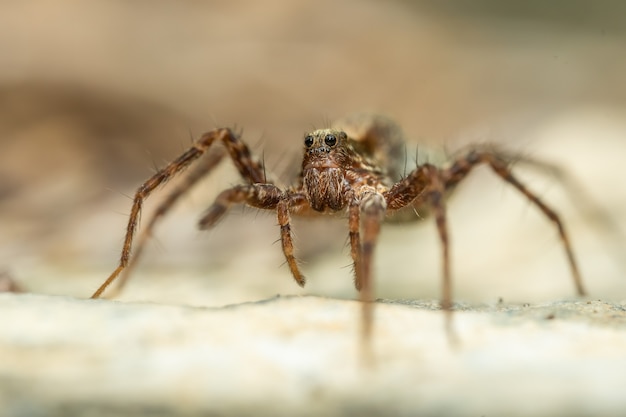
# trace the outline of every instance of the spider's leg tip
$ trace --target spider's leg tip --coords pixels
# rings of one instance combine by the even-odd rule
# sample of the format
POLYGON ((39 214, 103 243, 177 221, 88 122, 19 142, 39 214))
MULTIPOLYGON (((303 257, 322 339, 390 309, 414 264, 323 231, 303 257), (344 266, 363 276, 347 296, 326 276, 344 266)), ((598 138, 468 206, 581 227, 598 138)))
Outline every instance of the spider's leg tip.
POLYGON ((306 282, 306 278, 301 274, 299 273, 293 275, 294 279, 299 287, 305 287, 306 282))

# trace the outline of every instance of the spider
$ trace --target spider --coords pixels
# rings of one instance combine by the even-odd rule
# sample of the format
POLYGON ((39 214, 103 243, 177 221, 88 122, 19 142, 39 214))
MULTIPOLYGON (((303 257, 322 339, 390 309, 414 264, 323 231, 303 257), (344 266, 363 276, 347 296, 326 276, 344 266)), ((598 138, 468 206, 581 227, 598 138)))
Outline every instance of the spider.
POLYGON ((349 242, 354 271, 354 284, 359 293, 362 307, 361 334, 366 341, 372 332, 373 299, 372 262, 381 224, 386 217, 396 212, 426 208, 434 216, 442 249, 443 289, 440 305, 449 318, 452 308, 452 291, 450 267, 450 247, 446 216, 446 195, 476 167, 483 164, 488 165, 494 173, 525 196, 556 226, 568 260, 577 293, 584 296, 585 291, 567 233, 559 216, 516 178, 509 168, 511 158, 492 149, 474 148, 453 159, 443 169, 425 162, 403 176, 405 146, 402 131, 392 120, 382 116, 359 114, 342 119, 331 128, 319 129, 305 135, 303 140, 304 150, 301 169, 296 185, 281 190, 267 175, 263 163, 252 155, 248 146, 230 128, 219 128, 205 133, 186 151, 142 184, 135 193, 118 266, 90 298, 98 298, 115 279, 121 276, 117 289, 121 288, 147 241, 157 221, 168 212, 174 203, 208 173, 228 154, 245 183, 223 190, 198 222, 201 229, 211 228, 232 206, 242 204, 256 208, 276 211, 283 253, 292 276, 299 286, 304 286, 306 281, 294 253, 290 217, 342 213, 347 216, 349 228, 349 242), (221 143, 226 151, 211 152, 159 205, 133 249, 133 244, 143 204, 155 189, 177 175, 212 148, 215 143, 221 143))

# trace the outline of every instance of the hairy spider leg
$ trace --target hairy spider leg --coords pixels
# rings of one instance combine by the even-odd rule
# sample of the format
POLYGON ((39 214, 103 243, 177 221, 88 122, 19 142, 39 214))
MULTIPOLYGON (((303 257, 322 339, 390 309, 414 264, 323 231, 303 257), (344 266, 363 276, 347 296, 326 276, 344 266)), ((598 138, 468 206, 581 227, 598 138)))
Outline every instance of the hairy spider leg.
POLYGON ((361 225, 363 232, 363 237, 360 246, 360 255, 357 251, 357 260, 355 260, 355 284, 359 285, 359 295, 362 306, 361 335, 364 343, 368 343, 371 336, 373 324, 374 292, 372 274, 372 264, 375 248, 379 234, 382 221, 384 220, 386 209, 386 202, 382 194, 373 192, 362 195, 360 203, 361 225))
MULTIPOLYGON (((577 293, 582 296, 586 294, 579 272, 567 233, 558 215, 515 178, 505 162, 499 158, 496 153, 485 151, 470 151, 469 153, 456 159, 449 168, 440 169, 428 164, 421 165, 404 179, 396 184, 384 194, 389 210, 398 210, 409 204, 416 206, 427 203, 432 206, 442 246, 443 280, 441 306, 445 311, 451 311, 452 303, 452 291, 450 265, 449 242, 445 209, 445 192, 450 190, 466 177, 473 168, 481 164, 488 164, 496 174, 523 194, 545 214, 556 225, 567 256, 577 293)), ((447 326, 450 335, 450 318, 447 326)))
POLYGON ((152 232, 157 222, 167 214, 178 200, 181 197, 188 191, 195 186, 195 184, 210 172, 222 159, 225 154, 224 152, 216 152, 209 155, 207 159, 193 168, 189 174, 183 177, 182 181, 169 193, 156 209, 149 221, 144 227, 137 241, 134 242, 132 254, 125 268, 120 273, 116 283, 117 285, 108 291, 108 297, 112 298, 121 292, 134 268, 136 266, 146 244, 152 236, 152 232))
POLYGON ((575 287, 578 295, 582 296, 586 294, 568 235, 562 222, 556 212, 549 207, 523 185, 512 173, 504 159, 499 157, 496 152, 482 151, 471 151, 466 155, 455 160, 449 168, 441 170, 441 175, 445 183, 446 189, 453 187, 468 175, 473 168, 481 164, 488 164, 494 172, 505 181, 513 186, 541 210, 542 213, 552 222, 556 225, 557 229, 567 257, 575 287))
POLYGON ((300 287, 304 287, 306 280, 305 276, 301 272, 299 268, 298 263, 294 255, 294 249, 290 221, 290 212, 298 213, 299 211, 310 209, 309 204, 304 194, 293 192, 286 192, 276 206, 278 222, 280 227, 280 235, 283 253, 289 268, 295 281, 300 287))
MULTIPOLYGON (((244 180, 251 184, 258 183, 268 183, 262 163, 253 157, 248 147, 230 128, 219 128, 203 134, 188 150, 155 174, 138 188, 134 196, 120 259, 118 266, 90 298, 99 298, 105 290, 127 267, 130 261, 133 241, 141 213, 143 203, 155 189, 181 172, 201 156, 217 141, 223 143, 235 166, 244 180)), ((162 204, 163 208, 157 211, 160 217, 165 214, 178 198, 183 194, 204 175, 212 169, 199 170, 197 177, 192 176, 191 180, 186 183, 189 187, 185 187, 185 183, 181 184, 181 188, 173 192, 162 204)), ((211 158, 207 163, 213 167, 220 161, 211 158)), ((154 226, 154 221, 150 221, 150 225, 154 226)))
POLYGON ((456 334, 452 327, 452 280, 450 262, 450 247, 447 223, 446 203, 445 192, 445 185, 441 178, 439 170, 433 167, 427 166, 425 174, 429 177, 430 187, 427 196, 432 207, 439 236, 442 247, 442 267, 443 273, 442 290, 441 307, 445 314, 445 327, 449 340, 453 343, 457 342, 456 334))
POLYGON ((430 164, 423 164, 411 172, 402 180, 391 187, 387 192, 383 194, 387 202, 388 211, 398 210, 410 205, 417 207, 424 204, 429 204, 432 208, 442 248, 442 268, 443 272, 442 283, 442 295, 440 303, 441 307, 446 313, 446 329, 451 340, 455 340, 451 325, 452 293, 452 288, 450 262, 449 239, 446 214, 445 197, 446 185, 438 168, 430 164))
POLYGON ((360 206, 355 199, 349 206, 348 215, 349 237, 351 251, 351 255, 353 262, 354 283, 355 287, 360 292, 362 288, 362 263, 361 265, 362 254, 360 238, 360 206))
POLYGON ((299 269, 298 262, 294 254, 294 248, 290 220, 290 212, 300 214, 305 213, 310 215, 311 209, 308 202, 303 194, 291 190, 284 192, 272 184, 251 184, 235 186, 220 193, 213 205, 206 211, 199 223, 201 229, 211 228, 227 211, 230 207, 236 204, 242 204, 261 209, 276 210, 278 222, 280 227, 280 238, 282 246, 282 250, 291 273, 298 286, 304 287, 306 279, 299 269))

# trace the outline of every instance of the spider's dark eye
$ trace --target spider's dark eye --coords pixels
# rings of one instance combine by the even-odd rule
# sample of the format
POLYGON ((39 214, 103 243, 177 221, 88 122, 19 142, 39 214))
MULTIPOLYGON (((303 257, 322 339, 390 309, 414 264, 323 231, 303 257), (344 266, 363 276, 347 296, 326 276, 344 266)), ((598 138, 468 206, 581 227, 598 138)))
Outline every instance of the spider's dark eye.
POLYGON ((335 135, 331 134, 327 134, 325 137, 325 144, 332 147, 333 146, 337 143, 337 139, 335 135))
POLYGON ((313 145, 314 141, 314 140, 313 136, 309 135, 308 134, 305 138, 304 143, 307 148, 309 148, 313 145))

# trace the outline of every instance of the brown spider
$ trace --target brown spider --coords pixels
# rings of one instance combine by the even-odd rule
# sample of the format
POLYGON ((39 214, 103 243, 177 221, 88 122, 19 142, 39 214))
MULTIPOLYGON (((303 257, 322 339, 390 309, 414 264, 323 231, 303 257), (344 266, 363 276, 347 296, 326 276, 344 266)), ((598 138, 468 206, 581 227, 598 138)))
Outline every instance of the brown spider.
POLYGON ((96 299, 124 271, 118 286, 119 290, 137 260, 157 220, 168 212, 177 199, 220 162, 226 152, 210 153, 204 164, 197 167, 159 206, 136 245, 132 259, 131 250, 144 200, 158 187, 182 171, 218 142, 222 143, 245 183, 222 191, 200 220, 200 229, 210 229, 233 205, 242 204, 257 208, 276 211, 279 225, 283 252, 290 270, 298 285, 305 286, 305 280, 294 254, 290 221, 290 215, 315 215, 339 212, 348 213, 349 239, 354 268, 354 283, 362 302, 362 337, 367 340, 371 332, 373 300, 372 277, 372 260, 381 224, 387 215, 404 209, 413 210, 428 206, 434 215, 442 246, 443 282, 442 309, 449 313, 451 309, 451 284, 448 235, 444 197, 477 165, 486 164, 499 176, 523 194, 556 225, 568 259, 578 295, 585 293, 570 243, 562 223, 557 214, 515 178, 508 167, 510 160, 503 153, 479 148, 471 150, 451 161, 445 169, 427 163, 420 165, 403 177, 405 147, 401 129, 387 118, 369 115, 356 115, 345 119, 332 128, 316 130, 304 136, 304 155, 297 185, 282 190, 267 178, 263 164, 252 156, 248 147, 231 129, 223 128, 205 133, 193 146, 141 185, 135 194, 127 228, 119 265, 91 297, 96 299))

